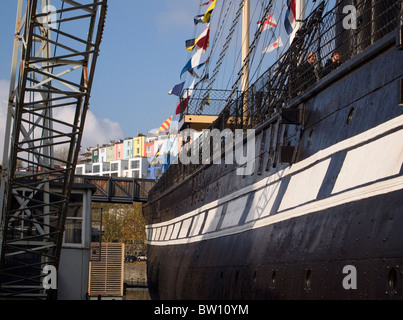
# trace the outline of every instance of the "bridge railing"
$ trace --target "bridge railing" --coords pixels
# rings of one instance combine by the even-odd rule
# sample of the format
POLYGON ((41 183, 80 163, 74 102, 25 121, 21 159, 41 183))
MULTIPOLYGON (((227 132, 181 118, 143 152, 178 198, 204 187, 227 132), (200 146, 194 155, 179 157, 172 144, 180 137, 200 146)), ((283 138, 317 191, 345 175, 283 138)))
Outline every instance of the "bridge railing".
POLYGON ((148 198, 148 191, 154 186, 155 182, 154 180, 146 179, 131 178, 113 177, 95 176, 81 175, 83 176, 76 175, 74 179, 74 183, 85 184, 89 184, 94 186, 96 190, 92 197, 92 202, 104 202, 123 203, 142 202, 146 202, 148 198))

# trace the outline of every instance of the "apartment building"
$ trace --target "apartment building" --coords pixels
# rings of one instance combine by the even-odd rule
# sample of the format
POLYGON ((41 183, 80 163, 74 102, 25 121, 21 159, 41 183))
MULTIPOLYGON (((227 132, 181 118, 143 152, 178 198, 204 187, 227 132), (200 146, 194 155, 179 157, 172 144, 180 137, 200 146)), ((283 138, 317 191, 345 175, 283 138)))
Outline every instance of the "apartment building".
POLYGON ((115 144, 115 151, 114 160, 123 160, 124 154, 124 144, 123 140, 121 140, 116 143, 115 144))
POLYGON ((100 162, 89 164, 77 164, 75 174, 78 175, 108 176, 115 177, 144 178, 146 178, 148 171, 150 165, 147 158, 141 157, 137 157, 135 158, 119 160, 114 160, 110 162, 100 162))
POLYGON ((144 157, 144 135, 140 134, 138 134, 138 136, 133 138, 133 158, 140 157, 144 157))
POLYGON ((123 159, 128 159, 133 158, 133 138, 125 138, 123 142, 123 159))
POLYGON ((115 160, 115 146, 114 142, 110 142, 112 143, 106 147, 106 162, 110 162, 115 160))
POLYGON ((158 179, 167 168, 168 158, 172 161, 177 156, 178 146, 178 140, 176 136, 171 136, 164 134, 150 134, 146 136, 139 134, 133 138, 127 138, 116 142, 111 140, 109 145, 104 145, 91 148, 91 157, 87 155, 87 160, 91 158, 92 164, 87 161, 76 165, 76 175, 85 175, 123 177, 158 179), (157 160, 154 158, 158 150, 157 160))

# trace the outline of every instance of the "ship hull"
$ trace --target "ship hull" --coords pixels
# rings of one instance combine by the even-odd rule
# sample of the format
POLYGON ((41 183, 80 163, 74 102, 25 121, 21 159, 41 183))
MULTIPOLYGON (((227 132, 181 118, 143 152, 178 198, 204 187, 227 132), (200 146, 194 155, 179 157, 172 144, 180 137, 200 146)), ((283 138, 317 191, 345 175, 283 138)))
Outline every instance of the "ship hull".
POLYGON ((302 111, 303 121, 299 124, 268 121, 256 130, 256 148, 255 171, 251 176, 237 176, 236 166, 218 165, 206 165, 173 187, 162 191, 157 188, 151 192, 149 202, 144 206, 148 243, 148 277, 150 294, 153 299, 403 299, 403 237, 403 127, 402 107, 398 105, 398 84, 403 75, 403 52, 396 48, 395 38, 392 34, 331 74, 293 104, 302 111), (280 162, 282 145, 296 147, 295 161, 291 165, 280 162))
POLYGON ((264 227, 210 240, 181 245, 167 246, 150 246, 148 254, 154 259, 147 272, 150 282, 150 292, 153 299, 241 300, 288 299, 401 299, 402 286, 401 273, 403 240, 401 236, 401 227, 403 223, 402 209, 390 204, 401 203, 403 192, 400 191, 347 204, 269 225, 264 227), (345 266, 353 266, 356 271, 356 289, 342 286, 351 274, 346 271, 345 266))

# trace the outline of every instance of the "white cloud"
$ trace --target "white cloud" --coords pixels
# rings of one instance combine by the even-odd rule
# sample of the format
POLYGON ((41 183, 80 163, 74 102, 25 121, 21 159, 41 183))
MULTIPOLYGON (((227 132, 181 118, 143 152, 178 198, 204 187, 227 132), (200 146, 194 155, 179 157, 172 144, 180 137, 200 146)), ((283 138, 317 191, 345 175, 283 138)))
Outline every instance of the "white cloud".
MULTIPOLYGON (((86 147, 95 146, 99 144, 109 143, 110 140, 117 140, 120 138, 124 138, 124 132, 118 123, 106 118, 102 119, 98 118, 90 109, 87 114, 81 146, 82 146, 82 152, 86 147)), ((4 142, 5 129, 7 113, 7 106, 9 86, 9 81, 0 80, 0 162, 2 162, 2 158, 4 142)), ((68 123, 73 122, 75 109, 71 107, 61 108, 55 109, 54 118, 61 120, 68 123)), ((66 127, 56 123, 55 122, 54 129, 65 132, 66 127)))
POLYGON ((4 139, 5 129, 7 114, 8 94, 9 88, 9 82, 4 80, 0 80, 0 162, 2 162, 3 158, 4 139))
POLYGON ((109 143, 110 140, 116 140, 124 138, 124 132, 118 123, 106 118, 102 119, 98 118, 90 109, 87 114, 86 120, 82 142, 82 147, 85 148, 91 146, 95 146, 99 144, 109 143))

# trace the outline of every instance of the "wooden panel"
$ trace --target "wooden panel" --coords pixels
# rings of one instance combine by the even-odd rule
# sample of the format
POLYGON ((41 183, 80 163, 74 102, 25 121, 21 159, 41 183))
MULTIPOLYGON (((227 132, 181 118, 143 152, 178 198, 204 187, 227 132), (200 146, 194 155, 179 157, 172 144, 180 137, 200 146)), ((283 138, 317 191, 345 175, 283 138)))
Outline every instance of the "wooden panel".
MULTIPOLYGON (((123 282, 124 250, 124 244, 120 243, 101 243, 101 256, 99 261, 91 261, 90 264, 89 289, 89 296, 123 296, 123 282)), ((93 243, 92 246, 95 250, 99 250, 99 243, 93 243)))

